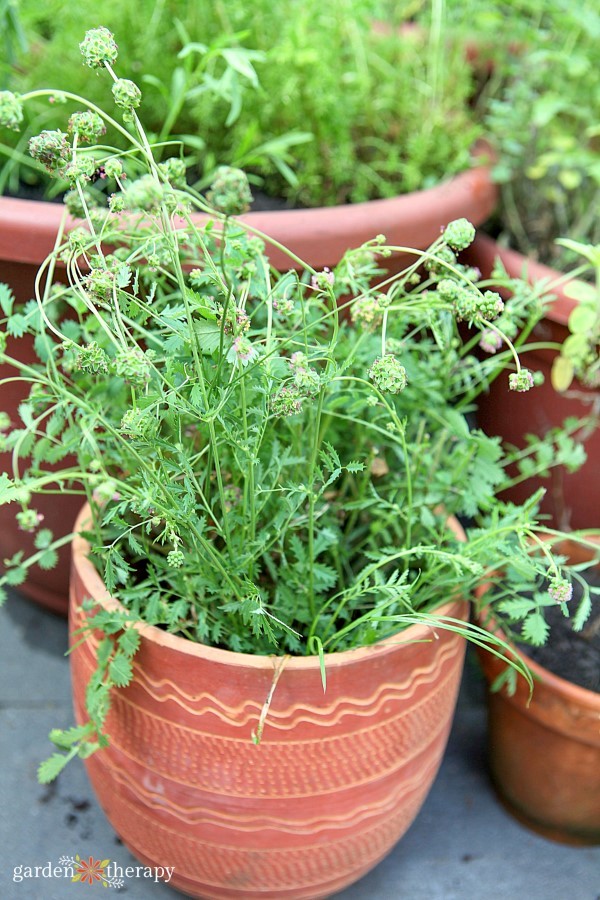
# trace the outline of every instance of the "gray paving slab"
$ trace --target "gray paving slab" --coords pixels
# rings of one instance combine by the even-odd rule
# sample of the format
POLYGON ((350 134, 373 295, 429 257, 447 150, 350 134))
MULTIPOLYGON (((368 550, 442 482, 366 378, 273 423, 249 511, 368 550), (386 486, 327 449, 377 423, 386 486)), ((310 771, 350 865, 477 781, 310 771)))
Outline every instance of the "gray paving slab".
MULTIPOLYGON (((336 900, 600 900, 600 847, 582 848, 563 846, 538 837, 513 820, 498 802, 489 783, 485 761, 485 713, 482 687, 473 660, 469 660, 450 742, 438 778, 416 822, 391 854, 364 879, 336 895, 336 900)), ((13 881, 14 867, 55 865, 61 856, 78 854, 82 857, 106 858, 123 868, 139 865, 115 835, 94 798, 82 764, 75 760, 52 787, 42 787, 36 782, 36 766, 50 748, 46 738, 49 728, 71 724, 69 673, 66 656, 66 622, 14 595, 0 612, 0 886, 1 900, 68 900, 107 893, 100 885, 86 886, 55 877, 13 881)), ((131 877, 119 892, 130 900, 175 899, 180 895, 166 885, 131 877)))

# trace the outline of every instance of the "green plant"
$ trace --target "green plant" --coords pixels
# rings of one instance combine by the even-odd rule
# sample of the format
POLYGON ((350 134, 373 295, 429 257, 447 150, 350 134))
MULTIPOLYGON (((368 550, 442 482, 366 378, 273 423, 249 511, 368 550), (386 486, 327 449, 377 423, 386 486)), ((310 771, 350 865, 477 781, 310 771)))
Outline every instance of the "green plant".
MULTIPOLYGON (((261 0, 250 5, 240 0, 225 0, 221 3, 148 2, 128 8, 111 0, 103 8, 108 26, 122 33, 121 75, 138 83, 146 97, 141 114, 146 133, 160 155, 182 155, 188 168, 188 180, 197 187, 207 187, 220 163, 244 168, 263 191, 290 204, 316 206, 393 196, 436 183, 470 166, 470 149, 480 133, 469 105, 473 77, 461 47, 446 47, 441 26, 429 32, 373 28, 373 19, 379 9, 375 0, 336 0, 332 3, 277 4, 261 0), (147 25, 142 31, 137 24, 142 15, 147 25)), ((51 2, 49 7, 22 0, 22 15, 33 50, 14 72, 12 90, 28 94, 35 85, 67 83, 74 94, 83 92, 97 104, 102 85, 87 82, 74 49, 81 22, 96 24, 96 8, 87 0, 83 0, 76 18, 63 3, 51 2)), ((40 101, 29 104, 27 127, 16 141, 8 134, 3 152, 9 156, 0 189, 18 190, 18 181, 41 177, 27 168, 26 139, 41 129, 56 130, 63 111, 40 101)), ((443 3, 437 0, 432 4, 443 13, 443 3)))
POLYGON ((586 261, 571 274, 571 279, 563 287, 563 293, 577 301, 577 305, 570 314, 568 324, 570 333, 561 346, 559 355, 554 360, 551 374, 553 386, 559 391, 567 390, 575 377, 586 386, 597 388, 600 384, 600 245, 592 246, 564 238, 557 240, 559 244, 586 261), (591 271, 594 283, 580 280, 579 276, 591 271))
POLYGON ((487 93, 486 129, 498 147, 499 155, 495 175, 502 187, 497 226, 512 247, 563 272, 577 259, 571 247, 555 240, 564 234, 576 242, 595 244, 600 241, 600 231, 596 210, 600 196, 600 151, 598 122, 600 114, 600 56, 598 51, 600 31, 600 11, 594 1, 575 5, 554 0, 545 4, 518 3, 511 10, 510 22, 520 22, 522 27, 516 30, 518 43, 497 64, 494 88, 487 93))
MULTIPOLYGON (((473 399, 508 356, 514 363, 508 386, 517 392, 530 390, 535 379, 521 364, 511 337, 541 315, 539 296, 522 284, 519 304, 506 308, 498 294, 475 284, 455 255, 473 239, 474 229, 466 220, 452 221, 428 251, 414 251, 415 262, 399 274, 386 276, 379 264, 392 250, 381 236, 349 252, 334 271, 316 272, 290 253, 290 271, 276 272, 269 266, 263 239, 234 218, 248 206, 248 186, 240 170, 222 169, 206 198, 184 184, 182 165, 156 162, 137 113, 138 91, 115 74, 116 44, 107 28, 91 30, 80 46, 88 64, 113 80, 113 96, 127 126, 83 99, 66 132, 45 131, 30 141, 31 150, 52 172, 69 180, 85 226, 57 237, 56 248, 41 268, 34 301, 17 308, 7 288, 0 295, 5 321, 0 356, 31 389, 20 409, 21 424, 3 422, 3 448, 12 451, 13 473, 0 476, 0 503, 16 503, 18 527, 36 533, 37 554, 10 559, 0 584, 21 584, 33 564, 52 566, 57 544, 35 510, 35 495, 77 490, 92 504, 88 535, 95 564, 123 608, 119 614, 97 611, 90 597, 91 626, 103 632, 95 675, 87 691, 89 724, 51 735, 60 750, 39 772, 43 781, 54 777, 69 758, 105 746, 104 725, 112 687, 128 684, 139 637, 132 623, 143 620, 195 641, 255 654, 318 654, 326 687, 326 653, 373 643, 415 622, 453 629, 502 656, 505 646, 479 628, 435 614, 449 596, 467 595, 492 572, 506 568, 530 584, 549 585, 566 613, 567 571, 537 539, 536 496, 521 507, 499 502, 496 493, 518 476, 506 474, 514 458, 495 440, 468 426, 473 399), (32 335, 40 362, 30 367, 6 353, 6 336, 32 335), (103 209, 89 196, 89 182, 99 168, 116 189, 103 209), (122 154, 104 145, 104 129, 128 136, 131 149, 122 154), (466 542, 459 541, 448 520, 454 515, 469 524, 466 542), (122 156, 136 160, 138 178, 123 181, 122 156), (57 263, 66 265, 68 285, 53 281, 57 263), (490 354, 482 363, 472 351, 480 338, 490 354), (199 225, 196 210, 211 214, 208 223, 199 225), (470 331, 463 343, 457 323, 470 331)), ((517 456, 521 471, 581 460, 581 451, 559 431, 517 456)), ((539 643, 546 635, 538 603, 517 616, 524 638, 539 643)), ((0 118, 15 125, 20 120, 22 97, 0 94, 0 118)))

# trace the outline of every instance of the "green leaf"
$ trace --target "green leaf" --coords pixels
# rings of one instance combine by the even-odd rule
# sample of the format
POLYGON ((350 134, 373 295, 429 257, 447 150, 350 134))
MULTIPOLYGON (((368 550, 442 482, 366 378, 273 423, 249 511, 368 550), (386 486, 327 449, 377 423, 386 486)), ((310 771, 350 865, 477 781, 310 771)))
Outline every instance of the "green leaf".
POLYGON ((38 566, 43 570, 49 570, 55 567, 58 561, 58 553, 53 549, 48 549, 40 556, 37 562, 38 566))
POLYGON ((133 657, 139 648, 140 640, 139 632, 134 628, 130 627, 125 629, 118 639, 118 643, 119 647, 128 658, 133 657))
POLYGON ((586 304, 581 304, 572 311, 569 317, 568 324, 569 330, 573 333, 583 333, 587 336, 590 331, 595 327, 597 323, 598 315, 595 308, 586 304))
POLYGON ((546 643, 549 631, 549 627, 543 615, 538 612, 534 612, 527 617, 524 622, 522 628, 522 633, 525 639, 535 646, 540 646, 546 643))
POLYGON ((108 671, 111 680, 117 687, 124 687, 131 681, 133 673, 132 667, 129 659, 123 652, 118 651, 110 663, 108 671))
POLYGON ((572 361, 562 356, 558 356, 553 361, 551 372, 551 382, 554 389, 558 392, 562 392, 567 390, 572 382, 574 375, 574 367, 572 361))
POLYGON ((5 283, 0 283, 0 307, 6 317, 11 316, 14 302, 15 300, 14 295, 10 287, 5 283))
POLYGON ((11 315, 7 321, 6 325, 6 329, 9 334, 14 337, 21 337, 26 333, 28 326, 27 320, 23 315, 16 313, 18 314, 11 315))
POLYGON ((202 322, 195 325, 195 330, 198 340, 199 345, 203 353, 210 355, 214 353, 219 349, 220 343, 220 330, 219 326, 211 322, 202 322))
POLYGON ((597 300, 597 290, 591 284, 577 279, 573 279, 565 284, 563 288, 563 293, 570 298, 578 301, 581 303, 586 303, 595 304, 597 300))
POLYGON ((92 730, 90 724, 86 723, 85 725, 75 726, 68 729, 51 729, 49 737, 53 744, 61 749, 68 750, 76 743, 88 736, 92 730))
POLYGON ((38 781, 43 784, 49 783, 55 779, 63 769, 69 761, 70 757, 66 755, 55 753, 39 765, 37 773, 38 781))

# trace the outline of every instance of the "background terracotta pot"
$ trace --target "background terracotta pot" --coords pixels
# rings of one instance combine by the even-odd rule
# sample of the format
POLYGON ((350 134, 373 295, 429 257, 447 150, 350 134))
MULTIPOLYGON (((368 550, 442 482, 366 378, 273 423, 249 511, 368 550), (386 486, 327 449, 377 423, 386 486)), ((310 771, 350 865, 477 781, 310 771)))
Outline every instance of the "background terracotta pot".
MULTIPOLYGON (((385 235, 389 243, 424 249, 439 236, 441 227, 456 218, 464 216, 477 226, 489 217, 497 201, 497 186, 492 183, 488 161, 492 150, 483 142, 473 150, 475 166, 431 188, 388 199, 331 207, 251 212, 241 217, 242 221, 280 243, 316 269, 335 266, 347 250, 355 247, 381 233, 385 235)), ((21 277, 20 271, 26 267, 33 267, 26 276, 28 284, 23 295, 26 300, 31 294, 35 271, 53 248, 63 212, 62 204, 0 197, 0 259, 3 269, 3 279, 18 284, 21 277)), ((275 247, 269 247, 268 254, 274 267, 290 268, 290 258, 275 247)), ((208 221, 208 217, 197 215, 199 222, 208 221)))
MULTIPOLYGON (((58 564, 50 570, 43 570, 34 565, 29 570, 27 579, 18 589, 21 594, 60 615, 66 616, 68 611, 68 587, 71 551, 68 543, 58 550, 58 564)), ((57 495, 37 495, 32 501, 32 505, 43 517, 42 527, 51 529, 55 537, 68 535, 81 508, 82 495, 64 494, 57 495)), ((15 518, 21 506, 14 502, 7 505, 0 505, 0 563, 23 550, 26 559, 35 552, 34 535, 18 530, 15 518)), ((0 410, 9 414, 12 428, 23 427, 17 409, 28 393, 30 387, 19 381, 11 381, 0 386, 0 410)), ((22 363, 30 364, 37 361, 31 337, 27 336, 16 341, 9 338, 6 352, 10 356, 17 352, 22 363)), ((0 470, 12 474, 12 453, 0 453, 0 470)), ((18 372, 6 363, 0 366, 0 379, 18 376, 18 372)), ((60 467, 71 464, 67 458, 60 467)), ((45 466, 48 471, 53 466, 45 466)))
MULTIPOLYGON (((512 697, 504 690, 488 693, 488 740, 490 773, 499 797, 513 815, 533 830, 557 841, 579 844, 600 844, 600 694, 580 687, 556 675, 521 653, 536 680, 531 701, 529 687, 521 676, 518 680, 516 692, 512 697)), ((492 684, 505 668, 505 664, 489 653, 480 653, 480 660, 488 684, 492 684)), ((567 542, 558 549, 574 562, 587 558, 579 546, 567 542)), ((499 627, 490 623, 485 626, 501 635, 499 627)))
MULTIPOLYGON (((509 391, 505 377, 496 378, 488 393, 478 397, 478 423, 489 435, 500 435, 505 441, 524 448, 526 433, 545 434, 548 430, 561 425, 567 417, 583 418, 595 410, 596 416, 600 415, 600 394, 575 382, 567 392, 559 393, 552 387, 550 376, 553 360, 558 353, 551 350, 534 350, 519 355, 525 367, 543 373, 545 383, 526 393, 519 394, 509 391)), ((600 527, 600 481, 597 464, 600 454, 600 428, 587 435, 584 444, 588 458, 585 465, 575 473, 569 473, 563 466, 552 469, 549 478, 528 480, 507 491, 507 499, 521 504, 541 485, 547 492, 541 506, 542 511, 550 516, 553 525, 565 530, 600 527)), ((500 258, 510 277, 525 277, 532 283, 543 281, 554 283, 561 273, 527 259, 517 252, 503 248, 486 235, 478 234, 474 243, 463 255, 463 261, 478 267, 485 279, 490 277, 496 258, 500 258)), ((549 307, 544 317, 532 332, 529 342, 562 343, 568 335, 568 318, 576 303, 559 288, 550 290, 557 297, 549 307)))
MULTIPOLYGON (((326 897, 358 879, 385 856, 414 820, 436 775, 447 740, 462 670, 465 640, 441 628, 437 633, 418 625, 376 646, 327 656, 327 692, 323 692, 317 657, 291 658, 283 665, 259 746, 251 741, 281 658, 239 654, 198 645, 149 626, 140 625, 141 647, 134 661, 134 682, 116 693, 107 725, 111 746, 86 760, 90 780, 109 821, 134 855, 145 864, 175 866, 172 885, 194 897, 278 900, 326 897)), ((107 607, 116 607, 87 557, 87 545, 80 537, 74 541, 71 595, 71 632, 85 620, 80 601, 91 596, 107 607)), ((94 667, 96 640, 90 636, 70 653, 76 720, 84 721, 84 690, 94 667)), ((456 601, 444 605, 439 613, 467 618, 467 603, 456 601)), ((78 528, 90 514, 84 509, 78 528)))

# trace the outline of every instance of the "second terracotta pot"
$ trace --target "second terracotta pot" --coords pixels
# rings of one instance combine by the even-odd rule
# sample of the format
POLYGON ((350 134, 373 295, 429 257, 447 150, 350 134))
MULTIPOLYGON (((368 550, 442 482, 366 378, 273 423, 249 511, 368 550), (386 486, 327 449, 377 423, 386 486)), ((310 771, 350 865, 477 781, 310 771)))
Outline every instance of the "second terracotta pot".
MULTIPOLYGON (((478 397, 478 423, 487 434, 500 436, 507 442, 521 448, 525 446, 527 434, 543 435, 553 428, 561 426, 567 417, 583 418, 593 413, 600 416, 600 394, 574 382, 573 387, 564 393, 559 393, 552 387, 550 375, 556 351, 540 349, 520 354, 523 366, 543 374, 545 382, 526 393, 518 394, 509 390, 506 374, 502 374, 492 383, 489 392, 478 397)), ((529 479, 510 489, 505 496, 513 502, 522 503, 540 486, 547 490, 540 508, 553 526, 564 530, 600 527, 600 480, 597 463, 600 458, 600 427, 586 434, 584 444, 588 460, 578 471, 570 473, 563 467, 551 468, 549 477, 529 479)), ((500 259, 511 278, 524 277, 533 283, 543 281, 550 285, 562 276, 557 272, 527 259, 517 252, 503 248, 486 235, 478 234, 474 243, 463 256, 464 261, 479 268, 484 278, 490 278, 496 259, 500 259)), ((564 294, 558 286, 550 291, 556 297, 532 333, 528 343, 562 343, 568 335, 567 321, 576 302, 564 294)))
MULTIPOLYGON (((533 696, 524 678, 518 677, 516 692, 511 696, 505 689, 488 692, 488 751, 491 776, 500 798, 513 815, 533 830, 547 837, 564 843, 581 844, 600 844, 600 694, 582 687, 554 674, 521 651, 521 655, 530 669, 534 679, 533 696)), ((507 665, 489 653, 480 653, 480 660, 487 682, 491 685, 507 665)), ((575 563, 591 558, 580 546, 567 542, 556 549, 575 563)), ((490 620, 484 625, 501 636, 501 629, 490 620)))

